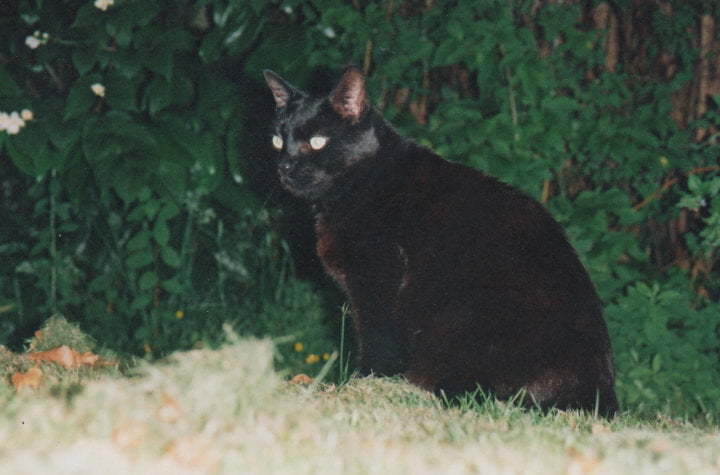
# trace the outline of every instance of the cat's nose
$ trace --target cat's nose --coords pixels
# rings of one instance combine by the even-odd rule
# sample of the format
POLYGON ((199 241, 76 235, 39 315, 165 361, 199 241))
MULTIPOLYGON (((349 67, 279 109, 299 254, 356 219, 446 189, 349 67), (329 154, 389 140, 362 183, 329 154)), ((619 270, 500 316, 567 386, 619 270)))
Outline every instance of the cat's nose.
POLYGON ((279 171, 283 173, 287 173, 291 171, 294 167, 294 163, 290 161, 283 161, 278 164, 279 171))

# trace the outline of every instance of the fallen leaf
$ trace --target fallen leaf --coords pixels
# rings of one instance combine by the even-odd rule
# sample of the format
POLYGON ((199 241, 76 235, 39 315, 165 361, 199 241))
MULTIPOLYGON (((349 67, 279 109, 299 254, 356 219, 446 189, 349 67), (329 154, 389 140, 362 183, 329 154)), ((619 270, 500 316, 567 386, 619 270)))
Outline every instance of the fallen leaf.
POLYGON ((290 381, 291 384, 310 384, 313 382, 313 378, 309 377, 308 375, 303 373, 296 374, 290 381))
POLYGON ((582 453, 574 447, 571 447, 566 451, 571 458, 567 467, 567 475, 582 475, 594 473, 600 465, 600 461, 596 457, 582 453))
POLYGON ((53 349, 45 351, 32 353, 28 355, 28 358, 33 361, 40 362, 54 362, 66 368, 71 368, 75 367, 74 350, 65 345, 53 349))
POLYGON ((658 453, 666 452, 672 448, 672 444, 668 440, 664 439, 655 439, 648 443, 647 448, 652 451, 658 453))
POLYGON ((197 436, 188 436, 176 440, 172 442, 166 447, 164 457, 169 459, 182 466, 196 470, 201 470, 209 472, 216 472, 219 459, 219 455, 209 442, 197 436))
POLYGON ((75 359, 75 363, 79 365, 86 365, 93 366, 97 365, 100 360, 100 357, 90 352, 86 352, 80 355, 74 354, 75 359))
POLYGON ((607 426, 601 423, 594 423, 591 428, 592 434, 596 436, 601 435, 606 435, 612 433, 612 430, 607 426))
POLYGON ((114 365, 118 363, 103 360, 97 355, 90 352, 86 352, 81 354, 66 345, 62 345, 53 349, 29 354, 28 358, 33 361, 40 362, 53 362, 65 368, 76 368, 82 366, 103 366, 114 365))
POLYGON ((35 389, 39 386, 43 376, 43 373, 41 369, 37 367, 32 367, 27 372, 23 373, 18 372, 13 374, 11 377, 11 381, 16 390, 20 391, 21 389, 26 387, 31 389, 35 389))
POLYGON ((143 442, 146 436, 147 430, 146 424, 140 421, 132 420, 123 423, 114 428, 111 434, 111 438, 114 444, 123 449, 129 449, 137 447, 143 442))
POLYGON ((162 396, 162 402, 156 412, 156 418, 162 422, 174 423, 182 416, 184 412, 181 406, 177 400, 165 392, 162 396))

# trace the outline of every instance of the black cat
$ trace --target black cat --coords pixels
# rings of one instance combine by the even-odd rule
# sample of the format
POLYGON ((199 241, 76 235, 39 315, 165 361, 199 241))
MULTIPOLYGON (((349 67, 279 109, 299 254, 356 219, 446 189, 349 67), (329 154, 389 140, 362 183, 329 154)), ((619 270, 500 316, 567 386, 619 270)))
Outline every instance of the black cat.
POLYGON ((510 186, 470 168, 446 161, 432 152, 402 137, 368 104, 362 72, 350 67, 329 96, 313 97, 297 89, 269 70, 263 73, 276 102, 277 112, 272 144, 277 151, 280 182, 289 192, 310 202, 316 215, 317 251, 325 267, 349 296, 360 343, 360 365, 362 374, 405 375, 409 381, 427 389, 454 395, 480 387, 504 399, 523 389, 527 392, 526 405, 597 410, 608 417, 617 411, 610 344, 599 301, 592 284, 559 225, 540 204, 510 186))

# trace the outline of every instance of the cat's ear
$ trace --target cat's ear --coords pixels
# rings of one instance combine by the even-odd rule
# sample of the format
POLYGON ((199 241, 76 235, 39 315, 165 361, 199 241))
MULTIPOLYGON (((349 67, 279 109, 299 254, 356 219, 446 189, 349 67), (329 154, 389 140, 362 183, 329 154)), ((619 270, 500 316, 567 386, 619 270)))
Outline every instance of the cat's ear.
POLYGON ((271 70, 264 70, 263 73, 265 80, 273 95, 277 108, 280 109, 284 108, 294 97, 302 95, 300 91, 291 85, 271 70))
POLYGON ((363 73, 358 69, 354 67, 350 67, 345 72, 337 85, 330 95, 330 102, 333 108, 341 117, 349 119, 353 122, 359 121, 367 105, 367 98, 365 88, 365 82, 363 73))

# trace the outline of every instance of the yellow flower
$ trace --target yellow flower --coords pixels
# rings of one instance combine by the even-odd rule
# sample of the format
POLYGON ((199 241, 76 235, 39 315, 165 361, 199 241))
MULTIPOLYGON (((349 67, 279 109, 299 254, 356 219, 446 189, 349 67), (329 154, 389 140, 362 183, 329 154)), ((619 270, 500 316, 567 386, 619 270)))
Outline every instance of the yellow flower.
POLYGON ((304 344, 301 342, 296 342, 293 347, 296 352, 300 352, 303 351, 304 347, 304 344))
POLYGON ((324 353, 323 353, 322 357, 324 361, 325 361, 329 360, 330 356, 330 354, 326 352, 324 353))
POLYGON ((181 319, 184 318, 184 314, 185 315, 183 310, 178 310, 175 312, 175 316, 177 319, 181 319))
POLYGON ((320 357, 316 354, 310 354, 306 357, 305 362, 308 364, 313 364, 317 363, 320 359, 320 357))
POLYGON ((665 156, 661 156, 659 159, 660 164, 664 167, 668 166, 669 162, 668 158, 665 156))

